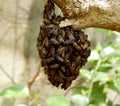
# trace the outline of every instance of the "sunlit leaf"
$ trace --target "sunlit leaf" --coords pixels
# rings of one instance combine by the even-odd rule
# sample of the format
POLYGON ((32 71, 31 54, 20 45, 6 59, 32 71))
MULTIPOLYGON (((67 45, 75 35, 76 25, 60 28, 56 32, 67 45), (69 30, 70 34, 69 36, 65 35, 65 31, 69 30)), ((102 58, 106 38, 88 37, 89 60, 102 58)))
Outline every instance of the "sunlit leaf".
POLYGON ((111 47, 111 46, 107 46, 109 47, 104 48, 101 53, 102 58, 103 57, 107 57, 106 56, 111 54, 115 52, 114 48, 111 47))
POLYGON ((81 95, 77 94, 79 95, 76 95, 72 96, 72 101, 75 105, 76 106, 87 106, 89 102, 89 98, 85 96, 81 95))
POLYGON ((104 83, 110 80, 110 76, 106 73, 102 72, 96 72, 98 73, 94 73, 94 75, 92 79, 93 82, 95 82, 99 81, 104 83))
POLYGON ((60 95, 55 95, 47 99, 47 104, 50 106, 70 106, 70 103, 69 102, 64 96, 60 95))
POLYGON ((29 90, 26 86, 20 85, 14 85, 3 89, 0 93, 1 98, 2 97, 9 98, 22 98, 30 96, 29 95, 29 90))
POLYGON ((100 58, 100 57, 97 51, 92 51, 90 57, 89 56, 88 61, 93 61, 101 59, 100 58))
POLYGON ((90 80, 92 77, 92 76, 91 72, 85 69, 81 69, 80 72, 80 74, 84 76, 85 77, 90 80))
POLYGON ((107 59, 109 57, 115 57, 113 58, 120 57, 120 51, 115 51, 112 53, 107 55, 107 59))
POLYGON ((119 92, 120 92, 120 76, 117 76, 113 81, 114 83, 115 88, 116 87, 119 92))

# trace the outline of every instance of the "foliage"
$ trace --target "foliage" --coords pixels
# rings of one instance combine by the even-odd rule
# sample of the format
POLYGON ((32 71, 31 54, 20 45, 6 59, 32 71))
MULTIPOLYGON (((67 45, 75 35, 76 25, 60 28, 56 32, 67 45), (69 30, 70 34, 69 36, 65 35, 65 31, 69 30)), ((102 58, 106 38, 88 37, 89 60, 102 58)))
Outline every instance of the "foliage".
POLYGON ((66 99, 64 96, 60 95, 55 95, 51 97, 47 100, 47 103, 52 106, 70 106, 70 104, 66 99))
POLYGON ((10 86, 5 88, 0 92, 0 96, 6 98, 24 98, 29 96, 29 91, 27 87, 20 85, 12 85, 14 86, 10 86))
MULTIPOLYGON (((87 80, 84 83, 75 89, 73 90, 73 94, 70 101, 68 101, 76 106, 118 106, 114 104, 114 101, 111 101, 108 96, 107 98, 108 91, 109 89, 114 91, 118 93, 119 95, 120 91, 120 40, 116 40, 119 38, 117 38, 113 41, 109 40, 102 44, 98 44, 94 50, 93 49, 91 55, 89 58, 87 65, 80 70, 80 74, 87 80)), ((107 34, 112 40, 112 35, 115 34, 111 31, 106 30, 102 29, 97 29, 96 31, 101 33, 103 34, 107 34)), ((53 99, 51 100, 52 97, 47 99, 49 100, 47 101, 52 102, 58 101, 58 102, 57 103, 59 104, 58 100, 56 100, 57 98, 53 100, 53 99)), ((64 100, 60 102, 62 104, 60 106, 63 106, 65 98, 64 96, 64 100)), ((58 105, 56 104, 57 105, 51 103, 50 106, 58 106, 58 105)), ((60 95, 58 96, 61 97, 60 95)), ((62 97, 63 99, 63 96, 62 97)))

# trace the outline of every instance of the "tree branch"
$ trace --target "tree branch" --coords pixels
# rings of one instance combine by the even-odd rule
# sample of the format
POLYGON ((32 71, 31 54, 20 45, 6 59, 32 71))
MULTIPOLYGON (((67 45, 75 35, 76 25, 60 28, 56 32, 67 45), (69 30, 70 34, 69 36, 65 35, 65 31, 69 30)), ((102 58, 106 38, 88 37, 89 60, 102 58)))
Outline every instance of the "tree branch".
POLYGON ((120 0, 54 0, 54 1, 58 7, 59 6, 62 11, 64 15, 64 16, 68 18, 69 19, 64 21, 66 22, 61 22, 60 26, 63 27, 70 25, 73 26, 74 29, 79 29, 91 27, 103 28, 112 30, 119 31, 120 33, 120 0))

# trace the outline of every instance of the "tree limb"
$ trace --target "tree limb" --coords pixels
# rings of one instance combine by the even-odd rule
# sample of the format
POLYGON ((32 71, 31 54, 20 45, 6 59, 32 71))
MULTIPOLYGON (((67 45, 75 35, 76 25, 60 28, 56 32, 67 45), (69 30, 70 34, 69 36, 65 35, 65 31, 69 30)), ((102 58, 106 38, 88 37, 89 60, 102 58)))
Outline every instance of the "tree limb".
POLYGON ((91 27, 103 28, 112 30, 119 31, 120 33, 120 0, 53 0, 56 4, 62 11, 65 17, 67 17, 67 21, 66 19, 65 22, 61 22, 60 26, 63 27, 70 25, 74 27, 72 28, 79 29, 91 27))

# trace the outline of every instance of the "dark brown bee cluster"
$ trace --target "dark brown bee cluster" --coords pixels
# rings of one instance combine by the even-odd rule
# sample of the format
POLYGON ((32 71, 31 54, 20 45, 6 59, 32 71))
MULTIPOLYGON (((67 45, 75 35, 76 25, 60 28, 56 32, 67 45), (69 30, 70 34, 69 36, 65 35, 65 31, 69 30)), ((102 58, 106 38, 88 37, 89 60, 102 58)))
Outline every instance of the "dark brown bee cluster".
POLYGON ((60 16, 56 16, 54 10, 54 3, 51 1, 53 0, 48 0, 48 2, 44 10, 44 19, 43 23, 44 23, 40 28, 40 32, 39 36, 37 40, 37 46, 41 60, 42 65, 44 68, 45 74, 49 75, 48 76, 48 80, 53 84, 51 85, 57 86, 55 87, 61 86, 62 89, 66 89, 70 86, 72 81, 76 79, 79 74, 79 70, 87 61, 87 59, 90 54, 90 48, 89 50, 90 43, 87 39, 87 35, 85 35, 82 31, 78 30, 74 30, 73 28, 69 26, 69 27, 60 28, 59 25, 59 24, 64 18, 60 16))

